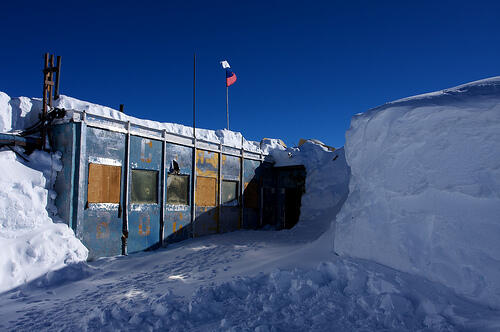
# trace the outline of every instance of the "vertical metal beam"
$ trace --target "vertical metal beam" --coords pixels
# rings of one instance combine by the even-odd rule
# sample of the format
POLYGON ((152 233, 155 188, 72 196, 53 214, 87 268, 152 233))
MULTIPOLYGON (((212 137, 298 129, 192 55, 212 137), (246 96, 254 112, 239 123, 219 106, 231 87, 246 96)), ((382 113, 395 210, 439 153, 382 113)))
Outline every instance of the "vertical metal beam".
POLYGON ((160 218, 160 246, 164 246, 164 226, 166 217, 165 206, 166 199, 165 195, 166 187, 166 162, 167 158, 166 153, 166 131, 164 128, 163 133, 163 147, 162 158, 161 180, 160 189, 161 187, 161 193, 160 198, 161 196, 160 205, 161 209, 160 218))
POLYGON ((47 116, 47 96, 49 92, 49 85, 47 84, 49 80, 50 76, 49 67, 49 54, 45 52, 44 59, 43 82, 43 91, 42 114, 42 119, 41 119, 43 123, 42 127, 41 140, 41 145, 42 149, 46 149, 46 141, 47 129, 45 125, 45 120, 47 116))
POLYGON ((42 111, 42 115, 43 119, 45 119, 47 112, 47 87, 46 82, 48 77, 48 73, 47 71, 49 64, 49 54, 45 52, 44 57, 44 61, 43 80, 43 96, 42 111))
POLYGON ((220 226, 222 209, 221 207, 222 201, 221 197, 222 185, 222 143, 221 141, 219 145, 218 162, 218 194, 217 192, 218 200, 218 208, 217 229, 217 233, 220 233, 220 226))
POLYGON ((191 188, 191 223, 192 237, 195 238, 195 221, 196 215, 195 196, 196 174, 196 142, 197 144, 196 135, 196 98, 195 100, 196 94, 196 55, 194 52, 193 57, 193 140, 192 161, 192 165, 191 188))
POLYGON ((241 144, 241 148, 240 169, 240 220, 239 229, 243 228, 244 224, 244 194, 244 164, 244 151, 243 147, 244 139, 242 135, 241 144))
POLYGON ((228 87, 226 83, 226 104, 227 120, 227 130, 229 130, 229 115, 228 98, 228 87))
POLYGON ((127 121, 126 148, 125 146, 126 152, 124 166, 125 179, 124 184, 124 196, 123 200, 124 204, 123 211, 122 238, 122 255, 127 255, 127 242, 129 231, 128 222, 129 212, 128 208, 129 204, 129 178, 130 148, 130 121, 127 121))
POLYGON ((50 55, 50 58, 49 63, 50 67, 48 73, 50 84, 48 88, 49 94, 49 101, 48 103, 50 107, 51 109, 53 105, 53 87, 54 89, 53 82, 53 77, 54 59, 54 55, 50 55))
POLYGON ((59 87, 60 79, 61 61, 61 56, 57 56, 56 69, 55 89, 54 92, 54 98, 56 101, 59 97, 59 87))
MULTIPOLYGON (((263 196, 263 180, 262 175, 261 178, 259 180, 259 197, 259 222, 260 227, 264 226, 263 225, 263 203, 264 205, 263 196)), ((260 156, 260 166, 262 166, 263 160, 263 154, 261 149, 260 156)))
POLYGON ((79 164, 75 166, 78 167, 75 184, 77 186, 76 197, 77 195, 76 204, 76 217, 74 221, 75 225, 75 232, 78 238, 82 239, 82 234, 83 230, 80 226, 79 222, 84 220, 84 210, 87 200, 88 199, 84 196, 86 185, 87 185, 85 176, 88 165, 88 161, 86 149, 86 139, 87 133, 86 114, 84 110, 81 116, 80 138, 79 145, 79 156, 75 158, 75 162, 79 164))

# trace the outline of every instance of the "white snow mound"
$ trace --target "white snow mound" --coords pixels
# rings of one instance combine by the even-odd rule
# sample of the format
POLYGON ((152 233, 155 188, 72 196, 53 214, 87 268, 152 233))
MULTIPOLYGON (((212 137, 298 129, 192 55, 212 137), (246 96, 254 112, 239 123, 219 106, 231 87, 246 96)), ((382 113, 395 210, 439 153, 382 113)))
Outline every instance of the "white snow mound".
POLYGON ((335 248, 337 252, 378 262, 400 270, 417 274, 442 283, 470 298, 500 308, 500 76, 441 91, 399 100, 355 116, 346 135, 346 158, 352 172, 349 196, 337 218, 335 248))
POLYGON ((47 211, 47 204, 49 200, 49 194, 46 177, 52 174, 52 162, 59 162, 45 152, 35 152, 30 156, 31 162, 38 170, 29 167, 18 161, 14 152, 10 151, 0 151, 0 216, 0 279, 0 292, 7 290, 34 279, 48 272, 62 267, 66 264, 86 260, 88 251, 76 237, 71 229, 67 225, 53 222, 47 211))

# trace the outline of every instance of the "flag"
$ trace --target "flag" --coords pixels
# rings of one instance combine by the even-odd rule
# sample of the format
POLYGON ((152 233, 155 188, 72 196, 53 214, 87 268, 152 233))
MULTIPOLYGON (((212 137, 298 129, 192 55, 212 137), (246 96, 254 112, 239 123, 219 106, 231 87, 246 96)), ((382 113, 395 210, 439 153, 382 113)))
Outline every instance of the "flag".
POLYGON ((224 70, 225 69, 230 68, 230 67, 229 63, 225 60, 224 60, 220 62, 224 70))
POLYGON ((235 83, 237 78, 236 76, 231 70, 227 69, 226 70, 226 86, 228 87, 235 83))

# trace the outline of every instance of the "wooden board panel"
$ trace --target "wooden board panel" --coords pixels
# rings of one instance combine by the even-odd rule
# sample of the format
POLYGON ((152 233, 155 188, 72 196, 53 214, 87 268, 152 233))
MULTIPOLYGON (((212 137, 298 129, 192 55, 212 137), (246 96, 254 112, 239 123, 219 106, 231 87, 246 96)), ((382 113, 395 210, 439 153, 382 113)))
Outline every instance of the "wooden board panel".
POLYGON ((217 179, 215 178, 198 176, 196 180, 196 206, 216 206, 217 198, 217 179))
POLYGON ((121 166, 114 166, 89 163, 88 188, 88 203, 119 203, 120 199, 121 166))

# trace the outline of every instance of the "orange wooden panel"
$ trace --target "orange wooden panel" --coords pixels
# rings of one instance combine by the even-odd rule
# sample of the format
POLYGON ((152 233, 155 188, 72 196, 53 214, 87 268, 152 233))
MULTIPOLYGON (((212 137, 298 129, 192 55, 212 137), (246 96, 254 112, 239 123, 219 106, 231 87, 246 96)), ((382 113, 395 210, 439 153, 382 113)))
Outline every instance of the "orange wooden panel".
POLYGON ((196 179, 196 206, 216 206, 217 200, 217 179, 215 178, 198 176, 196 179))
POLYGON ((88 186, 88 203, 119 203, 120 199, 121 166, 114 166, 89 163, 88 186))

